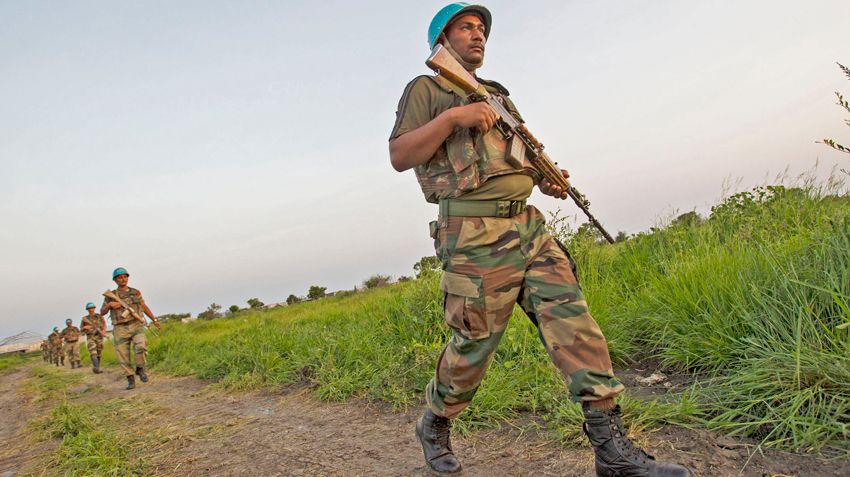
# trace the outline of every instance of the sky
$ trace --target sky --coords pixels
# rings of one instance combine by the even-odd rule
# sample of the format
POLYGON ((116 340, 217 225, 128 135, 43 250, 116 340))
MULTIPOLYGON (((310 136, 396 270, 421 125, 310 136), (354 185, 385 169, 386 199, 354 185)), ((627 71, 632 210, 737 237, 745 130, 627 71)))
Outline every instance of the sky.
MULTIPOLYGON (((403 87, 414 77, 427 73, 426 26, 445 2, 425 1, 226 2, 206 1, 52 1, 0 2, 0 302, 6 310, 0 318, 0 338, 29 329, 44 335, 70 317, 78 322, 88 301, 100 304, 115 267, 125 267, 155 313, 201 312, 213 301, 225 307, 256 297, 267 303, 283 301, 290 294, 305 295, 310 285, 349 290, 373 274, 411 275, 414 262, 434 252, 427 227, 437 208, 425 202, 412 171, 399 174, 390 167, 387 142, 403 87)), ((833 167, 850 167, 850 159, 814 141, 827 137, 850 142, 834 90, 850 95, 850 83, 834 63, 850 64, 847 0, 777 1, 498 1, 486 2, 494 17, 484 64, 478 75, 506 85, 529 127, 592 203, 591 209, 610 232, 639 232, 689 210, 705 213, 726 193, 806 172, 825 178, 833 167)), ((546 212, 579 213, 575 207, 535 192, 530 201, 546 212)))

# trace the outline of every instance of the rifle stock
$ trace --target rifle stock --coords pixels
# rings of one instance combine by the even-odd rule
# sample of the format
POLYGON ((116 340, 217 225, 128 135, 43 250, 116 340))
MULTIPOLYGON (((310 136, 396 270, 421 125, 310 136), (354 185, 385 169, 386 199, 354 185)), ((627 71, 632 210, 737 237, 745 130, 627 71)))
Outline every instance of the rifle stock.
POLYGON ((475 77, 462 66, 441 44, 436 44, 425 64, 437 74, 461 89, 468 95, 471 101, 484 101, 499 115, 501 126, 500 130, 507 131, 509 135, 516 135, 531 153, 530 160, 533 167, 545 178, 551 183, 566 191, 568 195, 585 214, 593 225, 597 228, 609 243, 614 243, 614 240, 597 219, 589 211, 590 202, 585 196, 569 183, 557 165, 544 150, 543 144, 529 131, 527 127, 513 116, 498 100, 491 96, 475 77))

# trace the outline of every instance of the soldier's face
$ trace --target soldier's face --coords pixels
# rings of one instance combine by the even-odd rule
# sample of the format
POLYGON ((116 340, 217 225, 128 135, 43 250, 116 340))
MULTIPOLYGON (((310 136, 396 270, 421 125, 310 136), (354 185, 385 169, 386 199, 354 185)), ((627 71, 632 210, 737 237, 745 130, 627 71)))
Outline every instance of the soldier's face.
POLYGON ((119 287, 123 287, 127 286, 129 276, 125 274, 115 276, 114 280, 119 287))
POLYGON ((87 311, 89 316, 93 316, 95 313, 95 309, 93 308, 88 308, 87 311))
POLYGON ((471 63, 480 63, 484 58, 485 45, 486 41, 485 34, 485 25, 477 15, 469 14, 460 17, 450 24, 445 31, 445 35, 451 46, 461 57, 464 60, 471 63))

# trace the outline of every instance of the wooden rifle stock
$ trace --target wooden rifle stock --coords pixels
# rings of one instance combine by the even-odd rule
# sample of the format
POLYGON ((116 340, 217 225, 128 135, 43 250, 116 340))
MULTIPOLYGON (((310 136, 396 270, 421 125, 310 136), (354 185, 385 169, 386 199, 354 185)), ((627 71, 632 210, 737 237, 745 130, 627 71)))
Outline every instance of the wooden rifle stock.
POLYGON ((590 202, 585 196, 572 186, 562 173, 560 169, 544 150, 544 146, 531 133, 526 126, 509 113, 503 105, 489 94, 486 90, 441 44, 437 44, 426 61, 426 65, 436 73, 462 90, 470 96, 470 100, 486 102, 500 117, 501 125, 521 140, 527 149, 531 151, 531 164, 539 173, 551 183, 566 191, 568 195, 585 214, 592 223, 609 243, 614 243, 614 240, 597 219, 589 211, 590 202))

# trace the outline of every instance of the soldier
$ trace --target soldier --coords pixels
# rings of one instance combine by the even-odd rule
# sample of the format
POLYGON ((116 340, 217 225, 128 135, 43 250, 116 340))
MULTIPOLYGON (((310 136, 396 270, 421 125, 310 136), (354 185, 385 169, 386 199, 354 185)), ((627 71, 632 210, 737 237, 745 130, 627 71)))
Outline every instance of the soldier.
POLYGON ((64 356, 62 353, 62 339, 58 327, 54 327, 52 333, 48 337, 48 341, 50 358, 50 362, 60 367, 60 361, 62 366, 64 366, 64 356))
POLYGON ((61 331, 61 336, 64 341, 64 352, 68 359, 70 365, 72 369, 81 367, 79 338, 81 334, 80 329, 73 325, 73 321, 70 319, 66 319, 66 328, 61 331))
POLYGON ((43 340, 40 345, 40 346, 42 353, 43 361, 45 362, 49 362, 49 347, 47 341, 48 340, 43 340))
POLYGON ((102 355, 103 344, 103 340, 106 330, 106 322, 102 315, 95 312, 96 306, 94 303, 90 302, 86 304, 87 315, 82 318, 81 325, 82 332, 86 334, 86 342, 93 366, 92 370, 96 375, 102 372, 100 368, 100 359, 102 355))
POLYGON ((142 382, 148 382, 148 377, 145 370, 147 346, 143 313, 149 317, 154 325, 159 329, 160 324, 145 302, 140 291, 128 286, 129 275, 126 269, 120 267, 113 270, 113 279, 118 286, 114 292, 143 321, 138 320, 129 310, 125 310, 121 303, 111 298, 105 298, 100 314, 104 315, 109 311, 113 327, 113 341, 120 364, 125 373, 128 383, 126 389, 135 389, 135 380, 134 371, 142 382), (131 362, 131 343, 134 349, 135 359, 135 371, 131 362))
MULTIPOLYGON (((614 398, 625 388, 614 375, 606 341, 597 323, 591 317, 568 250, 546 232, 544 215, 526 202, 536 184, 544 194, 565 199, 567 192, 543 179, 526 158, 506 155, 507 139, 495 126, 499 116, 484 102, 470 102, 461 89, 439 76, 419 76, 409 83, 401 97, 389 145, 391 164, 399 172, 413 168, 427 202, 439 204, 438 220, 431 223, 431 234, 444 271, 440 287, 444 294, 444 319, 454 334, 437 360, 436 371, 425 392, 427 409, 415 428, 428 466, 441 473, 458 472, 462 466, 453 453, 450 438, 451 420, 470 404, 500 341, 515 303, 519 304, 538 329, 540 340, 566 380, 571 400, 582 403, 586 433, 595 451, 597 476, 690 476, 688 468, 655 460, 628 440, 614 398)), ((472 75, 482 66, 492 15, 484 6, 453 2, 438 12, 429 25, 428 42, 431 49, 439 42, 472 75)), ((502 84, 477 78, 519 121, 521 117, 502 84)))

